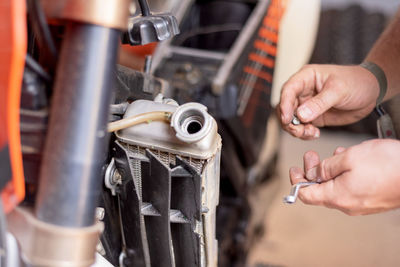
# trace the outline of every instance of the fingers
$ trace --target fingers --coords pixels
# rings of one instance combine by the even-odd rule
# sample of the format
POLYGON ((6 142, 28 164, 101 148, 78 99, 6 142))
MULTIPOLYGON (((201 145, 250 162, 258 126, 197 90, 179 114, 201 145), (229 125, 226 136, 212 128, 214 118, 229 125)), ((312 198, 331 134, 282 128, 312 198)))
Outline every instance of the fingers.
POLYGON ((331 86, 328 82, 325 86, 322 91, 302 104, 297 110, 297 115, 302 122, 310 122, 317 118, 342 100, 342 95, 335 88, 337 87, 331 86))
POLYGON ((296 184, 300 182, 307 182, 307 181, 304 176, 304 173, 302 169, 298 167, 291 167, 289 171, 290 180, 292 185, 296 184))
POLYGON ((329 207, 335 207, 335 199, 334 180, 332 180, 325 183, 311 185, 303 188, 299 190, 298 198, 305 204, 314 205, 321 205, 329 207))
POLYGON ((286 125, 290 123, 294 114, 295 108, 297 107, 297 103, 298 97, 302 96, 304 97, 308 95, 311 97, 314 90, 315 79, 314 71, 309 67, 305 67, 295 74, 283 85, 281 93, 281 101, 279 105, 281 115, 281 119, 282 123, 286 125))
POLYGON ((303 124, 295 125, 291 123, 287 124, 288 125, 283 124, 281 120, 280 120, 281 116, 281 112, 280 108, 276 108, 276 112, 279 120, 281 121, 281 126, 289 133, 293 136, 296 137, 300 138, 304 140, 310 140, 314 139, 319 138, 320 134, 320 130, 318 128, 311 124, 303 124))
POLYGON ((335 155, 329 158, 323 160, 316 168, 316 177, 309 177, 316 179, 317 182, 324 182, 333 179, 351 169, 351 159, 347 150, 343 148, 336 148, 335 155))
POLYGON ((350 166, 349 159, 348 155, 339 156, 347 150, 343 147, 338 147, 334 152, 334 157, 326 159, 322 162, 320 162, 320 158, 318 154, 313 151, 309 151, 305 153, 303 157, 305 178, 310 181, 316 181, 320 182, 327 181, 334 178, 339 175, 348 170, 347 166, 350 166))
POLYGON ((284 128, 292 135, 292 136, 300 138, 304 140, 312 140, 318 138, 320 135, 320 131, 318 128, 311 124, 303 124, 297 125, 290 124, 284 128))
MULTIPOLYGON (((328 190, 331 185, 326 185, 333 181, 328 181, 327 183, 311 185, 311 186, 301 188, 299 191, 298 197, 302 202, 306 204, 317 205, 323 205, 326 203, 328 203, 327 200, 332 194, 332 190, 328 190)), ((296 184, 300 182, 307 182, 304 176, 304 173, 302 169, 298 167, 292 167, 289 172, 290 176, 291 183, 292 185, 296 184)))
POLYGON ((305 178, 311 181, 315 180, 317 177, 317 167, 320 163, 320 159, 318 154, 315 152, 313 151, 309 151, 304 154, 303 159, 304 164, 305 178))
POLYGON ((358 215, 362 213, 355 208, 358 204, 359 200, 353 198, 343 186, 343 181, 350 179, 349 172, 347 172, 330 181, 305 187, 299 190, 298 198, 304 203, 310 205, 317 205, 337 209, 349 215, 358 215))

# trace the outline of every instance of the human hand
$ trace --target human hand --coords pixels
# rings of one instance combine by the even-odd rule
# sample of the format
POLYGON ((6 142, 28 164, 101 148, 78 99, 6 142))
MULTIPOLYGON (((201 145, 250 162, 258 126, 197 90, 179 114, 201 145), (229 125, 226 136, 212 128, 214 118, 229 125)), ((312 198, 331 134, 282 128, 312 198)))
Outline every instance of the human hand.
POLYGON ((278 116, 284 129, 294 136, 304 139, 311 139, 318 138, 320 134, 318 127, 339 125, 343 125, 355 122, 366 116, 372 111, 375 106, 379 91, 379 85, 374 75, 367 70, 359 66, 317 65, 307 65, 294 75, 283 85, 280 102, 277 109, 278 116), (290 123, 295 113, 302 123, 296 126, 290 123))
POLYGON ((320 162, 318 154, 312 151, 308 152, 304 155, 304 171, 300 168, 296 167, 290 168, 290 177, 292 184, 309 180, 313 180, 321 182, 321 184, 317 184, 300 189, 298 198, 306 204, 319 205, 340 210, 349 215, 362 215, 376 213, 400 207, 400 174, 399 170, 400 162, 400 142, 396 140, 383 139, 377 139, 364 142, 360 144, 346 149, 341 147, 336 150, 333 156, 320 162))

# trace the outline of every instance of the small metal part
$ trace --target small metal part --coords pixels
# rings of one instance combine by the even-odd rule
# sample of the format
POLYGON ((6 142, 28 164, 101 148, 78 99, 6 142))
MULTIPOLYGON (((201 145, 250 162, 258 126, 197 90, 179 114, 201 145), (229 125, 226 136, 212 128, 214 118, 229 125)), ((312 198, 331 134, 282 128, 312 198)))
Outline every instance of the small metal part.
POLYGON ((98 207, 96 208, 96 212, 95 214, 96 218, 98 221, 102 221, 103 220, 105 215, 105 211, 103 207, 98 207))
POLYGON ((301 123, 301 122, 297 116, 295 115, 294 114, 291 122, 293 125, 300 125, 301 123))
POLYGON ((316 182, 301 182, 292 186, 290 193, 290 194, 284 197, 283 202, 287 204, 291 204, 295 203, 297 198, 298 194, 300 188, 315 184, 319 184, 316 182))
POLYGON ((171 125, 174 129, 176 133, 176 137, 180 140, 187 143, 192 143, 197 142, 209 135, 213 128, 213 124, 212 117, 207 113, 207 109, 204 105, 197 103, 186 103, 186 104, 179 106, 175 111, 172 116, 171 125))
POLYGON ((130 17, 128 27, 128 32, 124 34, 122 39, 122 43, 127 43, 131 45, 142 45, 154 42, 158 42, 166 40, 178 34, 179 34, 179 30, 178 23, 176 19, 173 15, 168 13, 162 14, 154 14, 146 16, 142 16, 130 17))
POLYGON ((106 187, 110 189, 113 196, 117 195, 116 194, 116 187, 122 183, 122 177, 120 173, 118 171, 115 165, 115 161, 114 158, 112 158, 106 170, 104 179, 105 185, 106 187))
POLYGON ((152 57, 151 55, 147 55, 145 58, 145 62, 143 70, 145 73, 150 74, 152 62, 152 57))

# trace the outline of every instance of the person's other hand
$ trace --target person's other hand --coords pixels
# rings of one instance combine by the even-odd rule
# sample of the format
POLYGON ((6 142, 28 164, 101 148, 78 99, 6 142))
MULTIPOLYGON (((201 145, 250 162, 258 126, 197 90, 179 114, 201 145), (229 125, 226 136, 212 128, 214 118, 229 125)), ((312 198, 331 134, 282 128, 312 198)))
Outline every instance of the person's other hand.
POLYGON ((304 170, 297 167, 290 168, 290 177, 292 184, 309 180, 314 180, 322 183, 302 188, 299 192, 299 198, 306 204, 319 205, 340 210, 350 215, 362 215, 376 213, 400 207, 400 141, 386 139, 382 141, 378 139, 364 142, 358 145, 346 149, 341 147, 336 150, 333 156, 320 162, 318 154, 312 151, 308 152, 304 155, 304 170))
POLYGON ((318 127, 339 125, 343 125, 355 122, 368 115, 374 109, 379 92, 379 86, 375 77, 367 70, 359 66, 316 65, 307 65, 289 79, 282 87, 280 102, 277 108, 278 116, 284 129, 294 136, 304 139, 313 139, 319 137, 320 133, 318 127), (290 123, 295 113, 302 123, 296 126, 290 123))

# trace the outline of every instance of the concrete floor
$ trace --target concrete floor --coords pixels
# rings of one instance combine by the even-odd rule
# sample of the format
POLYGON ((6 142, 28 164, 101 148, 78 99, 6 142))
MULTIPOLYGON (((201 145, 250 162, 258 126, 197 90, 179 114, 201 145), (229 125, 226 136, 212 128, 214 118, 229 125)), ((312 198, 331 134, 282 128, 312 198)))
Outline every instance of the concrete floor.
POLYGON ((265 233, 263 237, 250 254, 250 266, 261 264, 286 267, 336 267, 340 266, 353 267, 400 266, 400 210, 374 215, 354 217, 347 216, 338 211, 320 207, 307 206, 299 202, 294 205, 286 205, 282 203, 282 199, 290 190, 288 171, 291 166, 302 166, 302 155, 309 150, 314 150, 320 153, 322 158, 328 157, 337 146, 351 146, 371 137, 342 133, 322 132, 321 139, 314 141, 304 141, 298 140, 286 134, 282 135, 281 146, 281 152, 278 169, 280 184, 279 192, 273 201, 265 220, 265 233))

